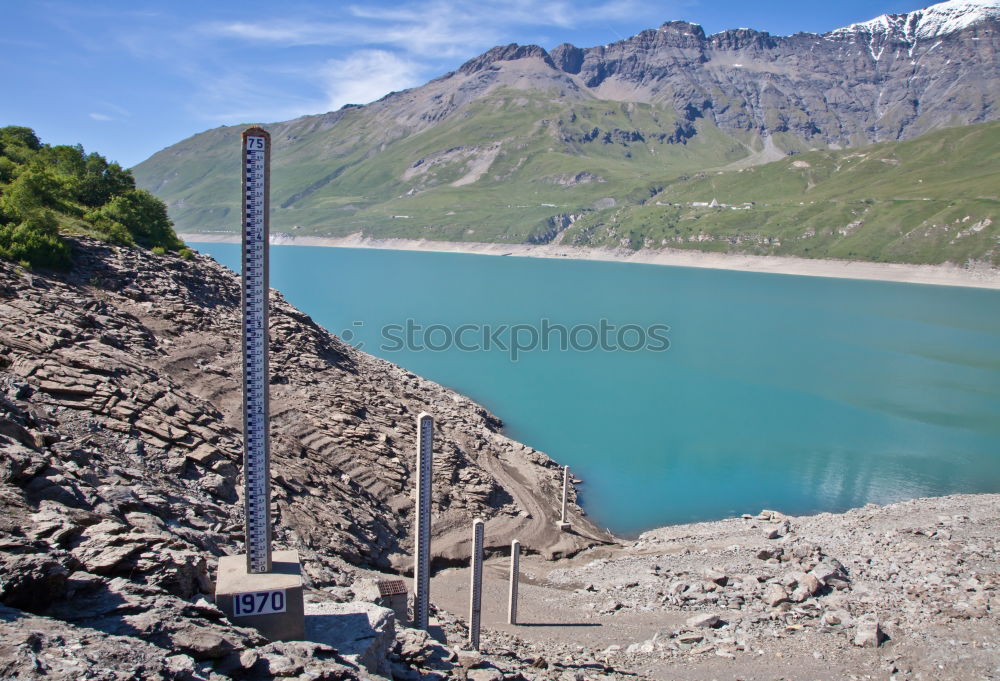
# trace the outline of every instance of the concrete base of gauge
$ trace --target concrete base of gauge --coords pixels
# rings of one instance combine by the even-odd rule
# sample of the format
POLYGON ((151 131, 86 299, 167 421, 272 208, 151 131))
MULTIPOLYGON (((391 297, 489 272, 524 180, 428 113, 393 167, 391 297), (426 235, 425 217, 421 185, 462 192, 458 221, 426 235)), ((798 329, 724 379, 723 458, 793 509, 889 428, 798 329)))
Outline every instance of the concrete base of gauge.
POLYGON ((305 630, 302 571, 297 551, 273 551, 271 572, 255 574, 247 571, 247 559, 245 555, 227 556, 220 558, 215 597, 216 604, 234 624, 255 629, 272 641, 304 640, 305 630))

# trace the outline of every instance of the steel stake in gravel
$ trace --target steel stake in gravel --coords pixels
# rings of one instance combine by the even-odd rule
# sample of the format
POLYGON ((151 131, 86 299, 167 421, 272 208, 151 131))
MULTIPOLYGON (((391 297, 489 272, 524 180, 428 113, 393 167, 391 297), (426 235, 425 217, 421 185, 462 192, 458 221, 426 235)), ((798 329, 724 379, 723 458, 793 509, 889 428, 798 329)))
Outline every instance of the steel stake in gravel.
POLYGON ((513 539, 511 547, 509 597, 508 622, 513 625, 517 624, 517 605, 518 593, 519 571, 519 563, 521 547, 520 543, 517 539, 513 539))
POLYGON ((569 467, 568 465, 563 468, 562 498, 561 507, 561 518, 558 524, 559 529, 566 532, 570 527, 567 517, 568 488, 569 482, 569 467))
POLYGON ((469 643, 472 649, 479 650, 480 644, 481 600, 483 566, 484 520, 476 519, 473 524, 473 532, 471 569, 470 607, 469 628, 469 643))

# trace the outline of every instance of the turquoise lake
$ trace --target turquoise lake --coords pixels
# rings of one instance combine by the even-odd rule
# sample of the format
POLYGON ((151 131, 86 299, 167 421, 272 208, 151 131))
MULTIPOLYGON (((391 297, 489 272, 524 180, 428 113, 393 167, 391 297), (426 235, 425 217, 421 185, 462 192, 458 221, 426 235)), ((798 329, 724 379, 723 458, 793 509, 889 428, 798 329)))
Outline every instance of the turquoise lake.
MULTIPOLYGON (((583 479, 581 502, 595 522, 623 535, 673 523, 722 518, 768 508, 799 514, 959 492, 1000 492, 1000 291, 615 263, 378 250, 280 246, 271 248, 271 285, 324 326, 357 346, 474 398, 504 420, 506 434, 545 452, 583 479), (560 325, 573 332, 578 345, 587 346, 602 324, 617 329, 605 337, 633 348, 655 324, 668 343, 648 338, 643 350, 559 349, 560 325), (495 334, 488 350, 395 348, 401 336, 409 318, 422 329, 411 334, 417 342, 440 347, 463 325, 462 343, 466 348, 483 344, 482 327, 495 334), (550 348, 522 351, 514 362, 502 326, 523 325, 517 336, 526 346, 544 321, 550 326, 550 348)), ((238 244, 191 244, 238 272, 241 252, 238 244)))

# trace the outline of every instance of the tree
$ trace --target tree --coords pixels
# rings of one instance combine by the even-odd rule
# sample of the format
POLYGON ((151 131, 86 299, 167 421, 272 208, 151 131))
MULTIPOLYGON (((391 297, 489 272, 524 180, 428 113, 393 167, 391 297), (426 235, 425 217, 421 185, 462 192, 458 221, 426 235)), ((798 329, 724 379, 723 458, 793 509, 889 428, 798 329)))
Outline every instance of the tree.
POLYGON ((109 222, 121 225, 134 243, 147 248, 158 246, 175 251, 183 246, 175 234, 164 204, 149 192, 141 189, 132 189, 111 199, 107 204, 87 215, 87 219, 100 229, 109 230, 109 222))
POLYGON ((7 126, 0 129, 0 140, 5 148, 9 146, 21 146, 33 151, 41 150, 42 144, 40 140, 32 129, 24 126, 7 126))
POLYGON ((8 158, 0 156, 0 183, 6 183, 11 181, 14 177, 18 168, 18 164, 17 164, 8 158))
POLYGON ((177 251, 184 246, 175 233, 164 204, 150 193, 136 188, 134 179, 130 171, 96 153, 85 154, 81 145, 47 145, 42 143, 30 128, 18 126, 0 127, 0 258, 15 260, 33 266, 68 267, 70 260, 68 247, 59 236, 60 229, 86 233, 116 243, 177 251))
POLYGON ((121 167, 118 163, 108 163, 104 157, 96 153, 92 153, 87 156, 81 173, 74 188, 75 197, 86 206, 95 208, 104 205, 113 197, 135 189, 135 181, 130 171, 121 167))
POLYGON ((0 227, 0 257, 18 262, 25 263, 33 267, 47 267, 57 269, 67 269, 70 263, 70 252, 68 247, 59 236, 57 219, 50 210, 29 216, 17 225, 12 224, 0 227))
POLYGON ((31 167, 23 171, 8 185, 3 190, 3 194, 0 198, 0 209, 11 221, 20 222, 46 208, 61 208, 59 197, 62 188, 60 184, 52 174, 44 169, 31 167))
POLYGON ((66 145, 44 146, 34 158, 34 163, 43 165, 55 173, 75 180, 83 175, 85 170, 85 157, 82 146, 78 144, 74 146, 66 145))

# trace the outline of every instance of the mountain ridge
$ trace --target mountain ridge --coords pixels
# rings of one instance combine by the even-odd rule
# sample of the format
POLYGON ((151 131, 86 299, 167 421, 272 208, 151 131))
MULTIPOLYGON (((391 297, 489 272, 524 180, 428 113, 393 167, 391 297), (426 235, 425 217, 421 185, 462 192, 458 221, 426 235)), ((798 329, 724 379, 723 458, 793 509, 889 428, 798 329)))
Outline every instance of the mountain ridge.
MULTIPOLYGON (((368 236, 532 243, 572 216, 588 215, 608 204, 643 204, 666 182, 692 172, 775 159, 809 150, 853 148, 881 141, 908 140, 936 130, 1000 119, 1000 92, 996 64, 1000 50, 1000 11, 995 3, 948 3, 819 35, 804 33, 783 37, 743 28, 708 35, 696 24, 675 21, 608 45, 584 48, 563 44, 548 51, 537 45, 499 45, 417 88, 389 94, 375 102, 270 125, 275 140, 273 229, 297 235, 342 236, 360 231, 368 236), (934 42, 873 30, 874 25, 937 26, 934 42), (604 181, 561 185, 545 179, 585 173, 604 181)), ((157 154, 134 169, 140 184, 165 199, 180 232, 235 231, 238 220, 237 126, 204 132, 157 154)))

